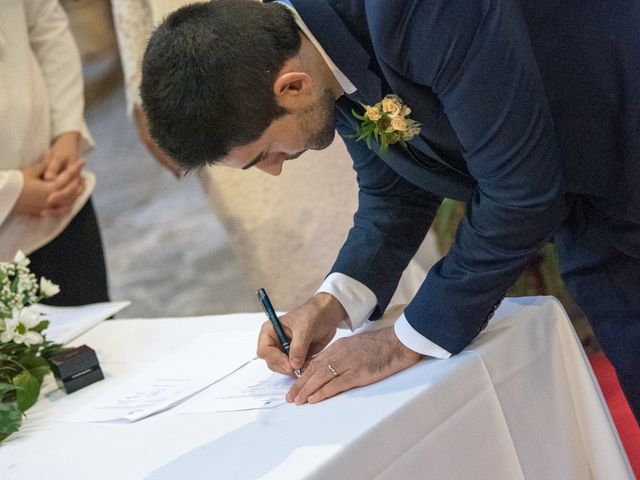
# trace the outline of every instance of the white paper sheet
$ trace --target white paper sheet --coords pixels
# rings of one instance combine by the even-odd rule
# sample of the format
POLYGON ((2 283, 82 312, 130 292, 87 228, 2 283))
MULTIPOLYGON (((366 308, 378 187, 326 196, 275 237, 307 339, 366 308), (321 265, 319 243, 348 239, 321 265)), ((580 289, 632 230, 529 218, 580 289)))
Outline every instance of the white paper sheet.
POLYGON ((47 340, 62 344, 65 344, 94 327, 104 320, 110 317, 120 311, 132 302, 127 301, 121 302, 105 302, 73 307, 59 307, 39 304, 33 305, 33 309, 39 312, 49 321, 49 325, 45 332, 47 340))
POLYGON ((165 357, 119 383, 115 378, 105 380, 114 382, 107 394, 102 390, 100 396, 61 420, 68 422, 107 422, 124 423, 136 421, 174 406, 215 382, 227 376, 254 358, 257 332, 227 332, 222 335, 206 335, 176 350, 170 356, 165 357))
POLYGON ((229 376, 206 389, 176 408, 175 413, 184 414, 222 412, 272 408, 286 402, 284 397, 294 382, 293 378, 270 371, 263 360, 255 359, 229 376))

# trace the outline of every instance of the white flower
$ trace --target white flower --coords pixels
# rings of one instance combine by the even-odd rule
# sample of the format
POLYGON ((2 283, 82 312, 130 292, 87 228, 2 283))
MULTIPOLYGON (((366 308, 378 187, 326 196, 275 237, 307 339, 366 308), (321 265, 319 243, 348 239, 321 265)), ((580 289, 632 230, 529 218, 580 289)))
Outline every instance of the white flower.
POLYGON ((0 342, 7 343, 12 341, 17 344, 24 344, 27 346, 42 344, 43 338, 41 334, 30 329, 36 327, 40 322, 40 314, 28 307, 20 309, 13 309, 11 319, 5 319, 5 329, 0 336, 0 342))
POLYGON ((60 292, 60 287, 44 277, 41 277, 40 280, 40 286, 39 286, 41 294, 46 298, 52 297, 60 292))
POLYGON ((25 267, 27 267, 30 263, 30 261, 21 250, 20 251, 19 249, 14 258, 14 262, 19 265, 25 267))

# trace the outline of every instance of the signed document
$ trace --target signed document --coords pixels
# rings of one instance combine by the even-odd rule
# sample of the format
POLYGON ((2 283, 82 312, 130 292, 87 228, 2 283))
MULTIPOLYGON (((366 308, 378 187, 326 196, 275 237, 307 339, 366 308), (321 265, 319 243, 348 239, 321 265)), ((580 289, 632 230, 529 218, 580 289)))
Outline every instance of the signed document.
POLYGON ((61 420, 65 422, 102 422, 123 423, 134 422, 154 414, 171 408, 216 382, 224 378, 254 358, 256 333, 252 332, 225 332, 225 335, 215 334, 205 335, 185 345, 138 372, 121 379, 113 377, 105 380, 98 394, 77 410, 61 420))
POLYGON ((174 413, 184 414, 237 411, 244 410, 272 408, 285 403, 285 395, 294 383, 294 378, 270 371, 264 361, 260 359, 254 359, 232 374, 204 390, 197 395, 182 404, 176 409, 174 413))

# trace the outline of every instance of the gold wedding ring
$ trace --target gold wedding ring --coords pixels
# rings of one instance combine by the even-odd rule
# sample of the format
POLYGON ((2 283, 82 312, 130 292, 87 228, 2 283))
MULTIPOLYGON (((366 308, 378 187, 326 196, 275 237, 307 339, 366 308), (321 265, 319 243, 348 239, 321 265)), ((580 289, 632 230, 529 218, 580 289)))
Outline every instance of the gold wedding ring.
POLYGON ((339 376, 338 372, 335 369, 331 364, 327 363, 327 367, 331 372, 334 376, 335 377, 339 376))

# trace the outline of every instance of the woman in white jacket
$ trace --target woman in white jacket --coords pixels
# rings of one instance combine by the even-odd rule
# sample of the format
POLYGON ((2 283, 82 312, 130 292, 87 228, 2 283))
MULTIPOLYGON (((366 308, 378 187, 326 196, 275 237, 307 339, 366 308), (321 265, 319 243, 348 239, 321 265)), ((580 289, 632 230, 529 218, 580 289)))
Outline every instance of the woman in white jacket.
POLYGON ((93 141, 83 119, 84 106, 82 72, 79 54, 68 27, 67 17, 57 0, 3 0, 0 16, 0 147, 0 261, 9 261, 19 249, 29 255, 33 272, 38 276, 45 276, 61 286, 61 293, 51 299, 50 304, 75 305, 108 300, 105 265, 98 224, 89 198, 95 183, 94 175, 83 171, 84 163, 79 156, 93 148, 93 141))

